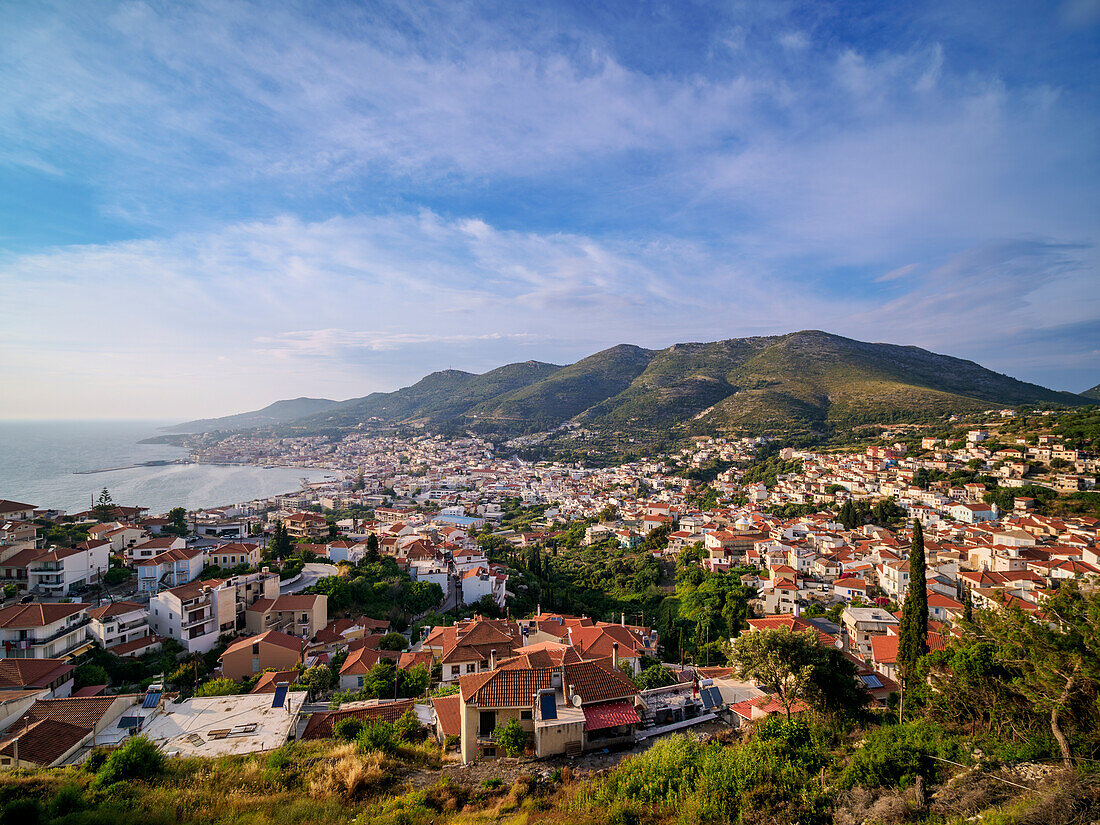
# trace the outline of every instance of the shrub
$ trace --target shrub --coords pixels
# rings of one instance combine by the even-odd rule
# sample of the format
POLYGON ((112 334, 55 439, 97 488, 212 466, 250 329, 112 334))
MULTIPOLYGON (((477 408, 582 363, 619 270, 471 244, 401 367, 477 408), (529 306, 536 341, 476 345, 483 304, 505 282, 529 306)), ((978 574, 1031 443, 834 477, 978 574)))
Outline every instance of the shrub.
POLYGON ((347 717, 336 722, 333 728, 334 738, 345 741, 353 741, 358 739, 364 727, 364 721, 356 717, 347 717))
POLYGON ((26 798, 24 799, 14 799, 8 802, 0 813, 0 825, 37 825, 42 819, 42 810, 38 799, 26 798))
POLYGON ((397 748, 398 742, 396 733, 393 724, 378 720, 373 720, 363 726, 358 739, 358 746, 361 753, 368 753, 372 751, 380 751, 384 753, 391 753, 397 748))
POLYGON ((389 632, 379 640, 379 649, 390 651, 404 651, 408 645, 408 641, 403 634, 396 632, 389 632))
POLYGON ((482 787, 487 790, 494 790, 500 788, 503 784, 503 779, 499 777, 493 777, 482 781, 482 787))
POLYGON ((428 733, 420 722, 414 711, 410 707, 394 724, 394 730, 396 735, 401 741, 409 743, 422 741, 428 733))
POLYGON ((50 802, 49 811, 51 817, 62 817, 82 810, 85 806, 85 802, 82 788, 74 783, 69 783, 62 786, 50 802))
POLYGON ((146 779, 157 775, 163 770, 165 757, 148 738, 140 736, 132 737, 122 746, 109 755, 97 772, 95 784, 102 787, 127 779, 146 779))

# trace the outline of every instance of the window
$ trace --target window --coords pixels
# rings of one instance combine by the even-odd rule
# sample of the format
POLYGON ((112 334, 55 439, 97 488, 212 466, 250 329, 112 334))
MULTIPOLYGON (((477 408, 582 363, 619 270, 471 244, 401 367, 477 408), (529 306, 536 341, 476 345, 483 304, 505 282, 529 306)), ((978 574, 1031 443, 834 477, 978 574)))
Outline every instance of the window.
POLYGON ((466 672, 468 673, 472 673, 476 672, 476 664, 467 664, 466 667, 466 672))
POLYGON ((259 657, 255 656, 252 659, 252 670, 255 674, 255 672, 259 672, 260 668, 259 657))
POLYGON ((528 710, 522 710, 520 716, 521 720, 531 720, 533 717, 532 711, 528 710))
POLYGON ((479 714, 479 734, 484 737, 490 736, 496 728, 496 710, 490 710, 488 711, 481 711, 479 714))
POLYGON ((461 671, 460 670, 460 666, 455 665, 451 667, 451 675, 455 677, 459 676, 461 671))

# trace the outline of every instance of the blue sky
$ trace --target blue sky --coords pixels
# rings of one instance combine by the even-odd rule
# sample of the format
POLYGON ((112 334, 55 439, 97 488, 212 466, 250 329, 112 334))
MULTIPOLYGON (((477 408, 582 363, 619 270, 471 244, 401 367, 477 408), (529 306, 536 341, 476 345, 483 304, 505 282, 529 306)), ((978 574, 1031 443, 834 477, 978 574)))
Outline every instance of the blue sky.
POLYGON ((1053 3, 752 3, 219 3, 8 3, 0 10, 0 368, 0 417, 188 417, 229 413, 300 395, 343 398, 402 386, 437 368, 484 370, 514 360, 570 361, 619 342, 648 346, 818 328, 866 340, 913 344, 967 358, 1023 379, 1078 392, 1100 381, 1100 97, 1100 0, 1053 3))

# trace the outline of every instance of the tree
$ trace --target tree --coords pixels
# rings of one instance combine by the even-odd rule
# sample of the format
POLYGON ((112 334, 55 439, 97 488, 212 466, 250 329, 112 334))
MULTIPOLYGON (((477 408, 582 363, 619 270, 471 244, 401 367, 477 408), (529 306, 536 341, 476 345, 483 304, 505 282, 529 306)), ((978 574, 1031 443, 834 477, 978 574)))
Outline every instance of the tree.
POLYGON ((366 561, 370 564, 376 563, 380 560, 379 541, 376 535, 372 532, 367 539, 366 561))
POLYGON ((526 747, 527 735, 521 724, 513 718, 503 725, 495 728, 492 735, 495 742, 510 756, 514 757, 520 755, 526 747))
POLYGON ((275 524, 269 548, 269 552, 277 559, 281 560, 290 556, 293 551, 291 540, 281 519, 275 524))
POLYGON ((130 738, 119 748, 111 753, 97 771, 95 782, 97 786, 106 787, 116 782, 132 779, 146 779, 157 775, 164 769, 165 755, 145 736, 135 736, 130 738))
POLYGON ((1043 603, 1041 617, 1031 617, 1014 605, 1006 605, 1000 610, 984 612, 982 616, 983 630, 998 643, 1001 660, 1019 669, 1022 678, 1013 681, 1013 685, 1037 711, 1047 714, 1051 732, 1058 745, 1067 768, 1074 767, 1071 746, 1064 729, 1067 723, 1074 722, 1079 729, 1096 731, 1095 697, 1100 690, 1100 591, 1081 591, 1076 582, 1070 581, 1063 585, 1043 603))
POLYGON ((184 507, 176 507, 169 511, 168 515, 169 523, 166 527, 165 531, 181 537, 187 535, 189 531, 189 527, 187 523, 187 513, 184 507))
POLYGON ((809 695, 819 647, 816 630, 793 633, 786 628, 741 633, 734 641, 731 656, 745 678, 757 681, 772 688, 785 710, 788 720, 795 704, 809 695))
POLYGON ((106 522, 112 519, 115 514, 115 505, 111 496, 107 488, 103 488, 96 502, 93 506, 91 511, 94 518, 99 522, 106 522))
POLYGON ((73 687, 77 689, 89 686, 107 685, 110 681, 107 670, 103 667, 97 664, 89 663, 85 663, 76 668, 74 675, 74 683, 73 687))
MULTIPOLYGON (((906 689, 911 686, 921 658, 928 653, 927 632, 928 619, 925 552, 922 526, 920 521, 915 519, 913 523, 913 531, 909 562, 909 583, 900 621, 897 662, 901 677, 902 701, 906 689)), ((899 716, 903 709, 903 704, 899 709, 899 716)))
POLYGON ((391 632, 380 638, 378 646, 380 650, 395 651, 404 651, 407 646, 407 640, 404 635, 398 632, 391 632))

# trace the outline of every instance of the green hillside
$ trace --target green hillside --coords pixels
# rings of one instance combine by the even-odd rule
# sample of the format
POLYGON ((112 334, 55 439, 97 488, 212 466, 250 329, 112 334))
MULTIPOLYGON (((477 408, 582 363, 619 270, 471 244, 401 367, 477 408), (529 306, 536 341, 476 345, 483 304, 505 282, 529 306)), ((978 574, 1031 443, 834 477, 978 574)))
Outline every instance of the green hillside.
MULTIPOLYGON (((1090 403, 1084 396, 1052 390, 985 369, 976 363, 909 346, 862 342, 819 331, 803 331, 784 335, 740 338, 708 343, 680 343, 659 351, 621 344, 564 367, 533 361, 510 364, 480 375, 454 370, 438 371, 403 389, 348 400, 282 425, 286 432, 306 433, 362 427, 416 424, 451 430, 471 429, 502 434, 552 429, 568 421, 627 438, 672 437, 733 431, 838 431, 862 424, 922 420, 1002 406, 1043 403, 1069 405, 1090 403)), ((212 429, 239 416, 208 422, 212 429)))
POLYGON ((1083 392, 1080 394, 1084 397, 1100 401, 1100 383, 1090 389, 1083 392))

